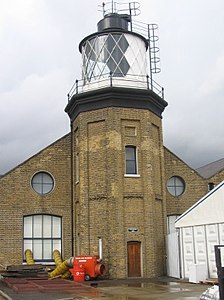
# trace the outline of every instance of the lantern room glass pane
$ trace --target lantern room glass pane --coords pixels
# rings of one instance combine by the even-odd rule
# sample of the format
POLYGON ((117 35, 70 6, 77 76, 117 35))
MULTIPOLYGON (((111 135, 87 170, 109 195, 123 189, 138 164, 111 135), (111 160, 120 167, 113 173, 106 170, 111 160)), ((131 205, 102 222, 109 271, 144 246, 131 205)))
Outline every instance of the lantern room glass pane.
POLYGON ((83 69, 84 81, 90 81, 99 79, 103 77, 108 77, 110 73, 116 77, 124 77, 127 73, 130 68, 130 66, 126 57, 126 52, 129 46, 129 44, 124 34, 123 33, 119 34, 109 33, 110 34, 97 36, 89 40, 87 40, 82 49, 83 61, 83 69))

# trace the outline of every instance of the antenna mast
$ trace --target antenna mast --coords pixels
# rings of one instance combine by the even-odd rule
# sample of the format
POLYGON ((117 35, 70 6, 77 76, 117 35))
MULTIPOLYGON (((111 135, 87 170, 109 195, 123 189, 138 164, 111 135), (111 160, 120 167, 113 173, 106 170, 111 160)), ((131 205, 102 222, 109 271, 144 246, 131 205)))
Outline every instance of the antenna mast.
POLYGON ((114 13, 114 1, 112 0, 111 4, 112 6, 112 13, 114 13))

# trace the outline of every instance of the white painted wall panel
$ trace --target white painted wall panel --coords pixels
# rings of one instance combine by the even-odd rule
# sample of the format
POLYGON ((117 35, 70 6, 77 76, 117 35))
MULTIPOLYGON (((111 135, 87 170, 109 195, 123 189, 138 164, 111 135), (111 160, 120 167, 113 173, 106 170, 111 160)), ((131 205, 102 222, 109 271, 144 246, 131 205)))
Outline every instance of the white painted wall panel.
POLYGON ((182 245, 183 249, 182 254, 183 255, 182 260, 182 268, 183 272, 182 277, 186 278, 190 278, 189 277, 190 266, 195 263, 194 251, 193 232, 193 227, 185 227, 187 228, 182 228, 182 245))
MULTIPOLYGON (((181 228, 180 230, 181 262, 181 266, 182 272, 181 277, 185 278, 189 278, 190 265, 194 264, 202 264, 206 265, 207 273, 207 278, 217 278, 217 271, 216 266, 214 246, 217 245, 224 245, 224 222, 219 224, 212 224, 181 228)), ((221 248, 222 267, 224 265, 224 248, 221 248)))
POLYGON ((210 224, 205 226, 206 230, 207 240, 207 250, 208 264, 209 276, 212 278, 217 278, 217 272, 215 258, 215 253, 214 246, 219 244, 219 243, 218 224, 210 224))
POLYGON ((194 232, 194 237, 195 243, 194 247, 195 252, 196 264, 202 264, 206 266, 206 270, 207 268, 207 250, 205 234, 205 228, 202 224, 202 226, 196 226, 193 228, 194 232))

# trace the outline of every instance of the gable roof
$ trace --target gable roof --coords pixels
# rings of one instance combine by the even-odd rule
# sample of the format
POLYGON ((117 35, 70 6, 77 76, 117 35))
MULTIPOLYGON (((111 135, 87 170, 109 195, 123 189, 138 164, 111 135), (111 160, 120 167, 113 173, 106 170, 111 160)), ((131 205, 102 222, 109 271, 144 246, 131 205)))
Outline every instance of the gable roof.
POLYGON ((179 161, 183 163, 183 164, 194 172, 196 171, 197 174, 202 177, 200 173, 199 173, 187 163, 173 152, 165 146, 163 146, 164 150, 165 151, 170 154, 179 161))
POLYGON ((218 160, 203 166, 199 168, 195 169, 201 176, 207 179, 211 177, 217 173, 224 169, 224 158, 218 160))
POLYGON ((208 224, 220 223, 224 222, 224 181, 223 181, 203 197, 191 207, 180 216, 175 222, 175 228, 185 227, 208 224))
POLYGON ((34 157, 38 155, 45 150, 50 147, 56 144, 62 140, 70 136, 71 133, 70 132, 66 134, 55 141, 49 145, 45 147, 35 154, 31 156, 27 159, 10 170, 4 174, 0 175, 0 179, 1 179, 6 176, 12 172, 17 168, 21 166, 26 163, 34 157))

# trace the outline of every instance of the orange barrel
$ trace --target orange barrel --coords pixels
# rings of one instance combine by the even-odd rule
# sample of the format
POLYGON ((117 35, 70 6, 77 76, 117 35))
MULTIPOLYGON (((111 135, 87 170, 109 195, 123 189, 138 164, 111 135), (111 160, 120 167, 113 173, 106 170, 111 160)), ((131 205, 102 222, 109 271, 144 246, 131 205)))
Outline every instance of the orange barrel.
POLYGON ((75 282, 83 282, 85 279, 85 270, 83 265, 79 264, 73 264, 72 275, 73 273, 73 278, 75 282))

